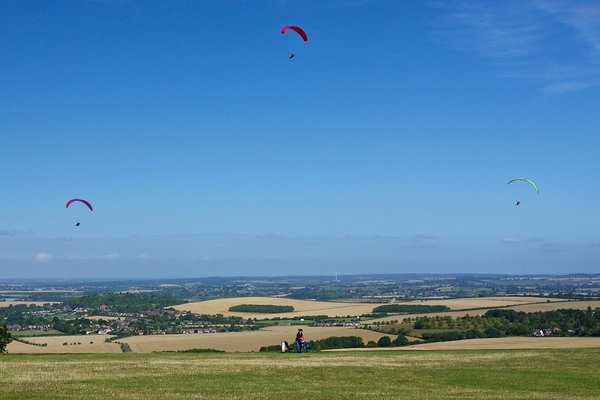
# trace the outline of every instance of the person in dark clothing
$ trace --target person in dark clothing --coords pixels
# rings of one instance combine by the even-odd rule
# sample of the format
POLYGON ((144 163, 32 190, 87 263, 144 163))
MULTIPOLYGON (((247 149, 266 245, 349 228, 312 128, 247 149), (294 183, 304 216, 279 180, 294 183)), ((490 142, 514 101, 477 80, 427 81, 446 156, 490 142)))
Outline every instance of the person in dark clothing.
POLYGON ((302 348, 305 342, 304 334, 302 329, 298 329, 298 331, 296 337, 296 342, 297 350, 298 354, 300 354, 302 350, 302 348))

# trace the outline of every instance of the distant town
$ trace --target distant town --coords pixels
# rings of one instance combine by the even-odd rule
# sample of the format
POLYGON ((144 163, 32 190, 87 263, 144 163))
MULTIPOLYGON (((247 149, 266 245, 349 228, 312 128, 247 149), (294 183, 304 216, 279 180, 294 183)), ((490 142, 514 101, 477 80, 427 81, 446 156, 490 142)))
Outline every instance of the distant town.
MULTIPOLYGON (((348 300, 372 303, 374 309, 383 304, 419 304, 419 300, 516 295, 584 300, 597 300, 600 296, 600 275, 578 275, 563 276, 447 275, 367 275, 316 277, 206 278, 151 281, 46 281, 28 280, 0 281, 0 322, 4 322, 17 340, 26 341, 31 336, 109 334, 112 340, 133 335, 196 334, 253 330, 285 322, 274 314, 265 314, 265 318, 257 319, 230 316, 201 314, 177 310, 171 307, 183 303, 235 297, 282 297, 301 300, 338 301, 348 300)), ((350 326, 358 328, 383 329, 378 322, 369 328, 368 320, 386 316, 381 312, 353 316, 337 316, 309 315, 289 318, 285 324, 329 326, 350 326)), ((425 319, 402 325, 396 320, 392 334, 398 329, 426 327, 425 319)), ((438 327, 454 328, 455 322, 437 320, 438 327)))

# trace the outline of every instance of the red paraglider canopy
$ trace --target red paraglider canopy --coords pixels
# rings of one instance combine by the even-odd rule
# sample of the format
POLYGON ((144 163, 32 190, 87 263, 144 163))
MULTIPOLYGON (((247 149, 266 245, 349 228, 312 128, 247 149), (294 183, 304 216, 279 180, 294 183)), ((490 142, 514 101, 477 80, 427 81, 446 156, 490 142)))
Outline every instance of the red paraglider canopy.
POLYGON ((308 38, 304 30, 301 28, 297 26, 285 26, 281 29, 281 33, 283 34, 289 29, 291 29, 298 33, 302 38, 306 43, 308 40, 308 38))
POLYGON ((92 206, 88 201, 81 199, 70 199, 66 204, 66 208, 68 208, 72 203, 78 201, 76 202, 81 202, 85 204, 92 212, 93 210, 92 206))

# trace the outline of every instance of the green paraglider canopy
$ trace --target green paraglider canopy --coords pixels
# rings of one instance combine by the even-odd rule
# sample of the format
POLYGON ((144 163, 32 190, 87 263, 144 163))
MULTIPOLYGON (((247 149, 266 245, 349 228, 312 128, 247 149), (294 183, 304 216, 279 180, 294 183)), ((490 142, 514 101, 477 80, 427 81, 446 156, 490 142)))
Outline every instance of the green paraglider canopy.
POLYGON ((510 184, 511 182, 518 181, 524 181, 530 183, 535 188, 537 193, 539 193, 539 189, 537 185, 532 181, 528 179, 524 178, 515 178, 511 180, 507 183, 510 184))

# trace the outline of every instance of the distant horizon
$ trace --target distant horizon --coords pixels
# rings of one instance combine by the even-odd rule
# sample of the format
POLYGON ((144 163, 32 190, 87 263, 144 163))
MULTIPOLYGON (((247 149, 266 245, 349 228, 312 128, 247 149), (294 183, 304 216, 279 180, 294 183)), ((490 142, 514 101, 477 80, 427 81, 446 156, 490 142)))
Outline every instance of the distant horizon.
MULTIPOLYGON (((59 282, 70 283, 101 282, 162 282, 200 280, 221 279, 231 280, 235 279, 246 280, 257 280, 261 279, 274 280, 279 279, 283 280, 288 279, 292 280, 297 279, 319 279, 336 281, 328 278, 335 278, 335 275, 312 275, 250 276, 218 276, 206 276, 166 278, 87 278, 0 278, 0 285, 9 284, 12 282, 59 282)), ((454 277, 475 277, 479 278, 490 277, 530 277, 534 278, 549 277, 562 277, 566 278, 589 277, 600 276, 600 271, 596 273, 546 274, 511 274, 489 273, 382 273, 360 274, 338 274, 338 278, 370 278, 392 278, 396 277, 401 278, 454 277)))

